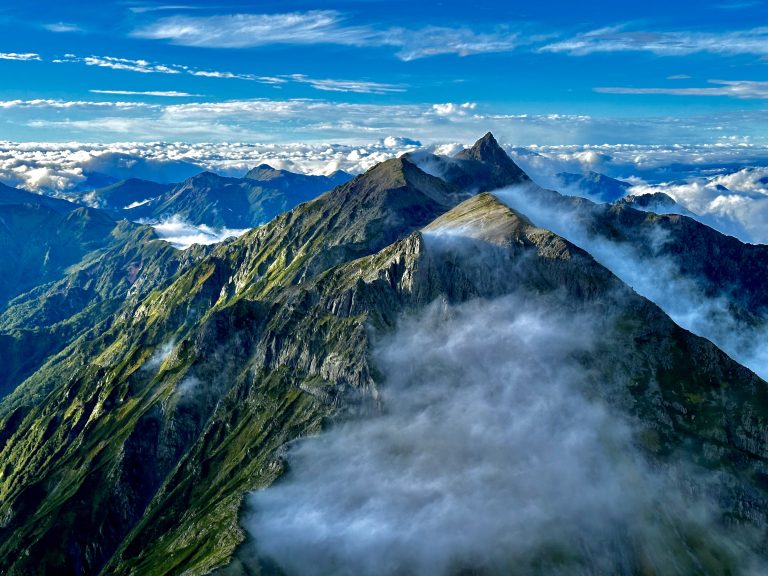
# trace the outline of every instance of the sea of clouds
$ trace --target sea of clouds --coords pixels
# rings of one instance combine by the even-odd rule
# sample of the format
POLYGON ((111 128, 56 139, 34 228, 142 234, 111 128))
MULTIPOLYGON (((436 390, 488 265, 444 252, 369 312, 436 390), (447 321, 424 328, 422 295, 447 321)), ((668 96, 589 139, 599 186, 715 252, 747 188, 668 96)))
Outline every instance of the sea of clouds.
MULTIPOLYGON (((0 182, 35 192, 80 199, 87 202, 89 189, 131 177, 166 183, 179 182, 203 170, 210 170, 226 176, 241 176, 252 167, 266 162, 275 168, 310 174, 329 174, 337 170, 359 173, 382 161, 422 148, 421 143, 407 138, 391 136, 365 145, 339 144, 286 144, 129 142, 109 144, 65 143, 22 143, 0 142, 0 182)), ((768 147, 751 144, 746 140, 726 140, 717 143, 697 145, 648 145, 628 144, 541 146, 505 146, 511 156, 538 184, 567 193, 589 196, 583 189, 564 189, 556 174, 562 172, 598 172, 631 183, 629 194, 666 193, 684 208, 701 217, 702 221, 746 242, 768 243, 768 147)), ((453 155, 465 146, 461 142, 431 143, 426 149, 439 155, 453 155)), ((200 231, 201 237, 209 237, 211 231, 200 231)))

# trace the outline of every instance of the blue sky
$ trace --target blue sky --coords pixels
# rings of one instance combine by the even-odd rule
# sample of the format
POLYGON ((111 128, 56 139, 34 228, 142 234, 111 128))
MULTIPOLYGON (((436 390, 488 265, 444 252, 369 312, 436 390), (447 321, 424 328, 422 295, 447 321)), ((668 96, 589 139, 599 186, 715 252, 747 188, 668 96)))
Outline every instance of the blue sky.
POLYGON ((0 10, 0 139, 15 141, 223 141, 268 142, 315 141, 361 142, 396 136, 432 141, 470 139, 490 128, 508 141, 529 144, 616 143, 765 142, 768 92, 768 2, 747 0, 610 2, 415 2, 411 0, 354 0, 334 2, 274 1, 207 2, 174 0, 164 3, 136 1, 65 2, 8 0, 0 10))

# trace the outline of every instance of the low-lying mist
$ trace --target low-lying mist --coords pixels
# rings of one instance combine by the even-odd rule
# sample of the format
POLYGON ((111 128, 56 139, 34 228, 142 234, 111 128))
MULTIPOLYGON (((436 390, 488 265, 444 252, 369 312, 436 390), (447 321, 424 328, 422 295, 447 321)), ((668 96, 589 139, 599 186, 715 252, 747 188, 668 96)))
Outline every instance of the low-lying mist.
POLYGON ((509 296, 490 301, 479 300, 453 307, 437 301, 423 313, 403 320, 394 334, 379 339, 372 356, 382 375, 383 412, 378 416, 339 423, 317 437, 297 441, 288 452, 288 475, 271 487, 252 494, 244 524, 252 536, 257 554, 291 575, 489 574, 632 574, 647 571, 658 574, 722 573, 727 564, 739 574, 740 545, 719 531, 715 506, 692 500, 680 469, 662 471, 649 463, 633 444, 633 422, 595 397, 590 375, 577 358, 590 354, 598 338, 609 338, 600 315, 567 313, 553 301, 539 307, 531 297, 509 296))
POLYGON ((680 326, 710 340, 736 360, 763 378, 768 380, 768 325, 750 326, 739 320, 729 308, 729 303, 725 295, 715 298, 705 295, 694 279, 683 277, 677 264, 659 252, 668 240, 667 233, 660 227, 653 227, 644 231, 642 241, 656 255, 649 257, 629 244, 615 241, 595 230, 591 230, 576 210, 545 200, 536 185, 513 187, 493 192, 497 197, 512 208, 528 216, 536 225, 550 230, 588 251, 593 257, 641 295, 656 303, 680 326))
POLYGON ((237 237, 245 233, 250 229, 213 228, 204 224, 196 225, 178 216, 174 216, 161 222, 148 222, 155 230, 159 237, 179 249, 186 249, 194 244, 207 245, 221 242, 229 238, 237 237))

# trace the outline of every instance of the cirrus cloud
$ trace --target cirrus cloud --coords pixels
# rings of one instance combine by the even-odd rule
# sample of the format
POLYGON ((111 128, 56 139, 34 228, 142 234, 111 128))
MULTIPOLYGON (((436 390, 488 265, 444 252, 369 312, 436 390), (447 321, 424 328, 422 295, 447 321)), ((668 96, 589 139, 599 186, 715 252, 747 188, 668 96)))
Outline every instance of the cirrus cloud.
POLYGON ((380 30, 368 25, 351 25, 343 13, 333 10, 310 10, 312 11, 271 14, 237 14, 206 16, 176 15, 162 18, 132 32, 133 36, 146 39, 165 40, 178 45, 220 48, 245 48, 278 44, 332 44, 361 47, 393 47, 401 60, 409 60, 443 54, 467 55, 494 52, 506 52, 514 49, 519 43, 518 34, 506 29, 481 34, 467 28, 430 26, 417 30, 396 27, 380 30))
POLYGON ((693 87, 679 88, 675 87, 663 88, 619 87, 598 87, 593 90, 602 93, 632 95, 661 95, 684 96, 722 96, 743 99, 768 99, 768 81, 745 81, 709 80, 708 82, 715 86, 703 87, 693 87))
POLYGON ((768 27, 760 27, 744 30, 705 32, 675 31, 637 31, 627 30, 621 26, 601 28, 578 34, 572 38, 544 45, 537 50, 541 52, 566 53, 571 55, 580 56, 598 53, 638 51, 651 53, 662 56, 679 56, 702 52, 727 55, 745 54, 768 55, 768 27))

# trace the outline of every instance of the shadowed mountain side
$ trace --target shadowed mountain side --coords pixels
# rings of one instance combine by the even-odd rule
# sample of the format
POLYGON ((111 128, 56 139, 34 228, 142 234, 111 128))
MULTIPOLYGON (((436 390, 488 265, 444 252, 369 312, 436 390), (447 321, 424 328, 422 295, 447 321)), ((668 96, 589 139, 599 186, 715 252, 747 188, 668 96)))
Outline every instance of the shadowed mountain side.
POLYGON ((625 196, 632 184, 609 177, 603 174, 590 171, 584 174, 579 174, 563 172, 557 174, 556 177, 560 185, 582 195, 588 196, 600 202, 614 202, 625 196))
POLYGON ((293 208, 299 204, 313 199, 322 193, 349 180, 352 176, 340 171, 328 176, 313 176, 272 169, 269 165, 261 165, 248 172, 244 178, 223 177, 211 172, 204 172, 191 177, 178 185, 165 185, 134 179, 123 181, 91 193, 93 200, 121 217, 134 220, 141 219, 160 221, 175 217, 197 226, 204 225, 217 228, 249 228, 264 224, 279 214, 293 208))
POLYGON ((113 232, 115 241, 106 248, 89 253, 79 262, 71 267, 61 279, 38 286, 14 299, 0 315, 0 357, 5 358, 5 369, 0 375, 0 398, 11 392, 21 382, 76 339, 93 337, 91 330, 98 327, 102 330, 114 320, 114 314, 130 300, 139 301, 152 290, 166 284, 176 273, 189 267, 209 251, 209 247, 195 246, 185 251, 178 251, 160 239, 149 226, 137 226, 122 220, 113 232))
POLYGON ((4 270, 0 278, 0 307, 4 307, 9 300, 36 286, 60 278, 68 267, 80 261, 90 252, 115 244, 123 228, 106 213, 67 202, 3 186, 0 190, 0 269, 4 270))
POLYGON ((554 191, 532 186, 511 189, 511 193, 504 192, 502 198, 510 205, 526 211, 529 216, 545 227, 583 230, 588 238, 607 240, 616 244, 630 246, 641 258, 663 258, 674 264, 679 277, 692 281, 708 298, 725 298, 736 316, 750 323, 761 323, 768 320, 768 288, 763 280, 768 273, 768 246, 746 244, 733 237, 725 235, 687 216, 676 214, 657 214, 633 208, 632 203, 620 201, 612 205, 600 205, 583 198, 564 196, 554 191))

